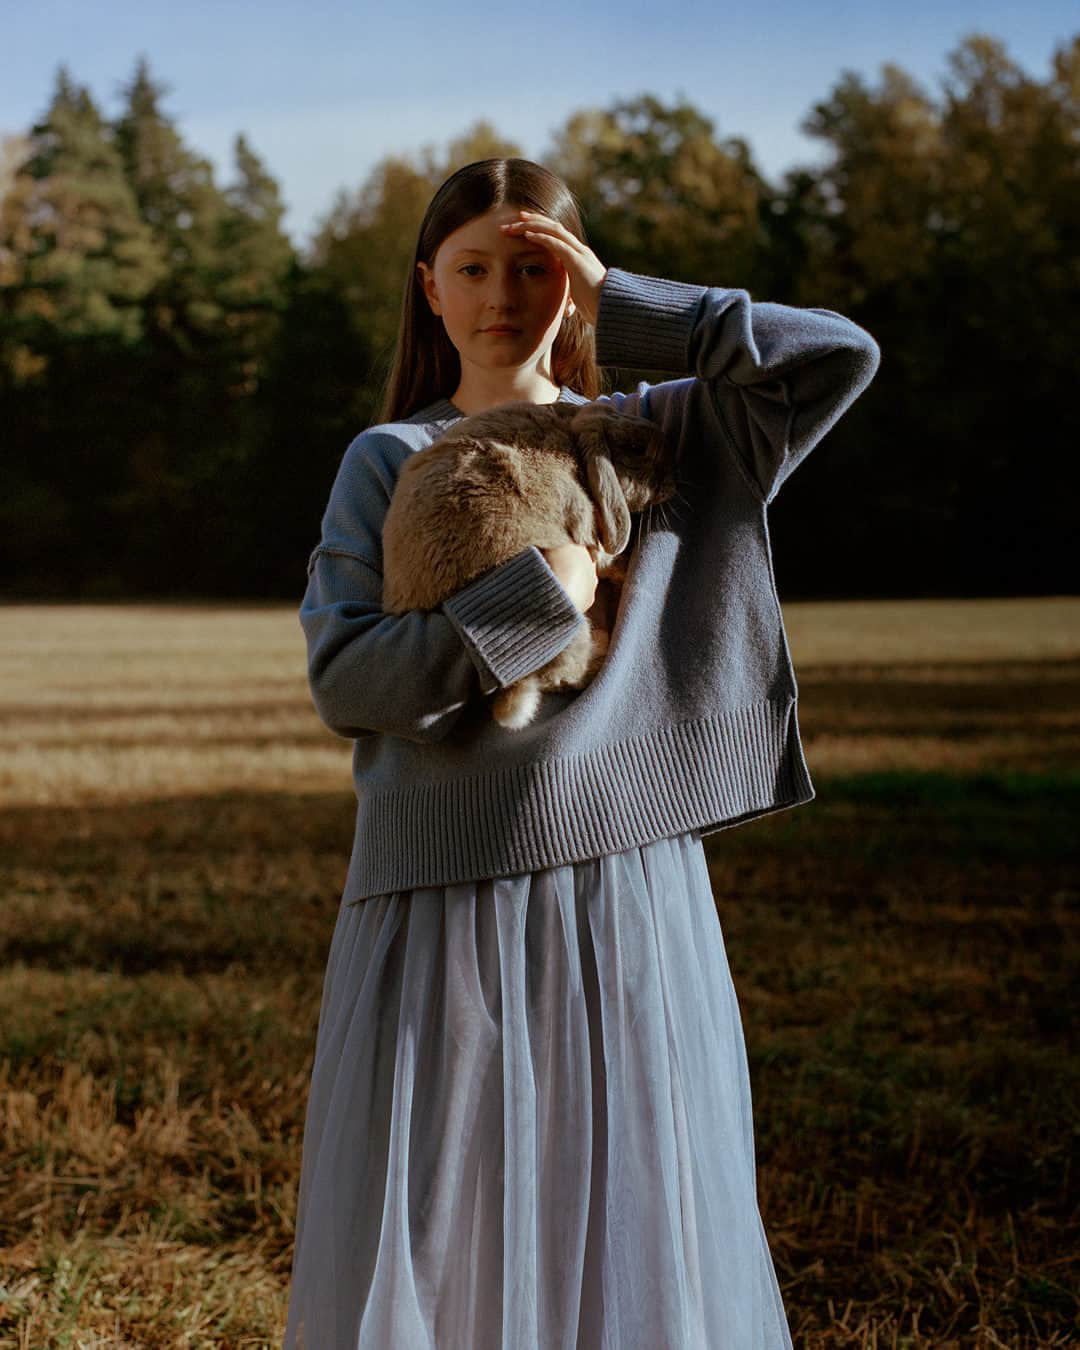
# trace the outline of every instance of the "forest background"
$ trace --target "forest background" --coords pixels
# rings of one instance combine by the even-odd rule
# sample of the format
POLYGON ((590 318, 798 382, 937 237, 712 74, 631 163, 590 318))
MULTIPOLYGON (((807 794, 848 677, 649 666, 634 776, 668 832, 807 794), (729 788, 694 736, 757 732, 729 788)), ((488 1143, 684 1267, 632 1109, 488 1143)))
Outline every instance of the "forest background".
MULTIPOLYGON (((802 128, 829 148, 825 164, 767 180, 744 139, 723 136, 692 103, 644 95, 571 114, 540 159, 567 180, 582 204, 589 241, 604 263, 672 279, 748 289, 753 298, 839 310, 867 328, 881 344, 883 363, 873 385, 815 452, 815 472, 795 475, 771 510, 778 589, 785 599, 1064 594, 1076 588, 1069 472, 1080 434, 1075 388, 1080 309, 1080 35, 1058 47, 1044 81, 1026 74, 992 35, 970 35, 951 54, 940 92, 932 96, 899 66, 884 63, 876 85, 849 71, 808 111, 802 128)), ((522 151, 482 121, 445 145, 383 158, 355 191, 341 190, 303 252, 283 233, 280 189, 244 134, 235 136, 233 181, 219 186, 210 163, 184 143, 145 58, 139 59, 112 121, 64 66, 39 122, 4 141, 0 161, 0 382, 5 490, 0 499, 0 594, 9 599, 233 598, 299 601, 330 485, 347 442, 374 419, 396 334, 401 294, 420 217, 434 187, 463 162, 522 151)), ((608 371, 609 388, 670 377, 668 372, 608 371)))

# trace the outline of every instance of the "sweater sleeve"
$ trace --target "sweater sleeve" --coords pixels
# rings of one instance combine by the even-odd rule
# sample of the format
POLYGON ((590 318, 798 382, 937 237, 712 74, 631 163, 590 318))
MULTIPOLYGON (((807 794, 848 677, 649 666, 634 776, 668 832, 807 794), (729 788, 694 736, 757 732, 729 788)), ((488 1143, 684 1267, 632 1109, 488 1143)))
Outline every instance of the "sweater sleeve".
POLYGON ((532 546, 458 590, 436 610, 389 614, 382 610, 381 528, 393 487, 393 474, 377 454, 367 453, 363 434, 345 451, 323 520, 322 539, 309 558, 307 587, 298 616, 307 644, 309 686, 316 711, 329 730, 349 740, 379 731, 419 742, 436 742, 448 734, 472 698, 507 686, 554 659, 586 621, 537 547, 532 546))
POLYGON ((665 370, 694 377, 640 388, 636 394, 611 396, 621 410, 652 418, 674 443, 688 433, 725 441, 751 485, 766 503, 775 497, 781 485, 871 381, 880 363, 880 350, 873 337, 853 322, 830 310, 752 301, 745 290, 700 286, 643 276, 610 267, 602 286, 596 326, 597 359, 600 365, 665 370))

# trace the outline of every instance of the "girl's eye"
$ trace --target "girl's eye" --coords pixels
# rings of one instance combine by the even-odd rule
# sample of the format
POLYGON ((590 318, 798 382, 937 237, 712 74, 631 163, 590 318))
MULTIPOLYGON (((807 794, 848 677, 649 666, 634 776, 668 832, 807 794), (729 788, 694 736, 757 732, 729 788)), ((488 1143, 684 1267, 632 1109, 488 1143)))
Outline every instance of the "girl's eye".
MULTIPOLYGON (((537 263, 523 264, 520 272, 532 276, 539 276, 546 275, 549 269, 545 264, 537 263)), ((484 272, 481 264, 465 264, 458 269, 459 273, 472 277, 484 272)))

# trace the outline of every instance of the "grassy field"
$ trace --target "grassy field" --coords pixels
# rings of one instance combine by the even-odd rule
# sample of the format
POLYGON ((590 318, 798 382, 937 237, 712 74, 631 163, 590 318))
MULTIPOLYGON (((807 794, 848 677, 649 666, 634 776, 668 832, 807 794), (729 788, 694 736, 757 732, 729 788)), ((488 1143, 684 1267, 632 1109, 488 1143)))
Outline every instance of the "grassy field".
MULTIPOLYGON (((1080 1128, 1080 1055, 1074 1030, 1080 991, 1077 843, 1080 796, 1080 599, 787 605, 784 611, 800 686, 800 722, 818 799, 706 840, 722 926, 744 1016, 751 1061, 762 1207, 797 1347, 908 1350, 1080 1346, 1080 1232, 1075 1165, 1080 1128)), ((0 1347, 276 1347, 283 1328, 305 1099, 326 955, 352 838, 349 744, 324 731, 309 703, 296 609, 174 606, 0 607, 0 923, 4 960, 0 988, 0 1347)))

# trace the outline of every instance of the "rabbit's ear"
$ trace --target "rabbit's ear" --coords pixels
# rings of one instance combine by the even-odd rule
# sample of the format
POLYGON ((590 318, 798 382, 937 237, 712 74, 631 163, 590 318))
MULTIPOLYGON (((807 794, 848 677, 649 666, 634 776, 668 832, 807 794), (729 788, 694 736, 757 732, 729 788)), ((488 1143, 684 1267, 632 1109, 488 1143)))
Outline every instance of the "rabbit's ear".
POLYGON ((608 402, 597 401, 579 407, 574 412, 569 428, 580 443, 595 447, 604 446, 618 459, 622 453, 643 454, 650 448, 657 434, 657 428, 648 418, 619 412, 608 402))
POLYGON ((621 552, 628 542, 631 528, 630 515, 623 490, 605 447, 586 446, 582 448, 588 486, 598 510, 600 542, 606 552, 613 555, 621 552))

